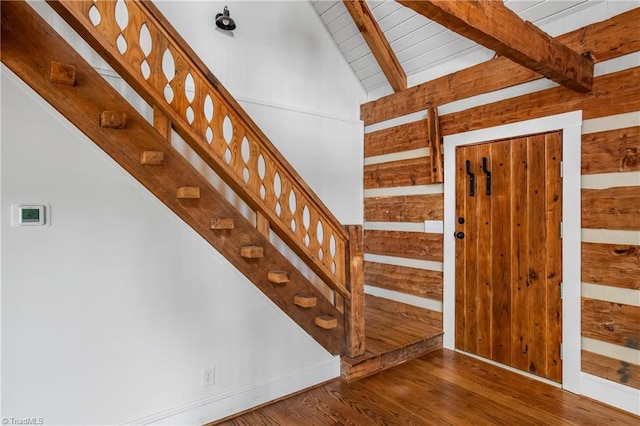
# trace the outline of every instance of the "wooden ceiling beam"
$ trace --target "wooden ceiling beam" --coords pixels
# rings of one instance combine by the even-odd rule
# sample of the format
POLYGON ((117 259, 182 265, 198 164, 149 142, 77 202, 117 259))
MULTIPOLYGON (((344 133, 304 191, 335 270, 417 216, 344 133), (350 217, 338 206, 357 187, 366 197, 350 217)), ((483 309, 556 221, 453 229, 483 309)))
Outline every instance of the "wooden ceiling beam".
POLYGON ((366 2, 362 0, 342 0, 345 6, 369 47, 394 91, 398 92, 407 88, 407 77, 400 63, 388 42, 383 32, 379 26, 366 2))
POLYGON ((496 52, 499 56, 503 56, 556 82, 561 85, 578 92, 590 92, 593 82, 593 61, 583 56, 563 45, 531 23, 523 20, 519 16, 504 5, 502 0, 451 1, 447 0, 396 0, 401 4, 461 35, 496 52))

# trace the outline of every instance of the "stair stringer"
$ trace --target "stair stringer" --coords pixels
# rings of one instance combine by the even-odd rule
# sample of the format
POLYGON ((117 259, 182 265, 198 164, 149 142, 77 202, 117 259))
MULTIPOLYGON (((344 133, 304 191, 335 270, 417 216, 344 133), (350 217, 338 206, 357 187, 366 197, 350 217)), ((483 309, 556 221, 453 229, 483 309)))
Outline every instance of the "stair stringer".
POLYGON ((294 266, 177 151, 61 37, 29 6, 22 2, 5 2, 2 7, 1 42, 2 62, 97 145, 207 241, 293 320, 327 350, 333 354, 342 354, 344 349, 344 327, 342 314, 294 266), (49 78, 51 62, 72 65, 76 71, 75 86, 52 83, 49 78), (99 118, 104 111, 115 111, 126 116, 126 125, 120 129, 100 127, 99 118), (318 302, 315 307, 304 308, 294 304, 294 296, 301 293, 316 295, 318 302), (140 156, 145 152, 164 152, 162 165, 141 164, 140 156), (261 246, 265 252, 262 258, 245 258, 240 255, 242 246, 261 246), (289 282, 276 285, 267 279, 269 271, 289 271, 289 282), (316 317, 327 315, 337 319, 337 327, 328 330, 316 326, 316 317), (200 188, 200 198, 178 198, 178 187, 200 188), (210 229, 214 218, 233 219, 233 229, 210 229))

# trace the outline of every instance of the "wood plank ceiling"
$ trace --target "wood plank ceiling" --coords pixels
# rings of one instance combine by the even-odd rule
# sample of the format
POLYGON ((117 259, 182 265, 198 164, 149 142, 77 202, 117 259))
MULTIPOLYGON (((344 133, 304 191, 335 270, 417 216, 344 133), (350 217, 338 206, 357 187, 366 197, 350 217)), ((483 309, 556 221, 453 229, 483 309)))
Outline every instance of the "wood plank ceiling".
MULTIPOLYGON (((447 29, 439 24, 392 0, 367 0, 368 6, 407 76, 410 85, 425 79, 420 76, 440 66, 459 60, 484 61, 494 56, 493 52, 447 29)), ((373 92, 387 88, 384 94, 392 92, 386 77, 342 1, 320 0, 313 0, 312 3, 331 35, 367 92, 373 92)), ((516 13, 524 20, 531 21, 539 27, 572 14, 583 11, 598 2, 591 0, 505 0, 505 5, 516 13)))

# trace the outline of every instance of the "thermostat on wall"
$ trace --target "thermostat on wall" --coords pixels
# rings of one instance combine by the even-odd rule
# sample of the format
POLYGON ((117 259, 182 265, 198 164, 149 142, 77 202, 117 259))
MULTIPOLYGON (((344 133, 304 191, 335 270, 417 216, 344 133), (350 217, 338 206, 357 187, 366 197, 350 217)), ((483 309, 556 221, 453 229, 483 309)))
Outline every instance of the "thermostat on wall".
POLYGON ((12 206, 12 226, 49 226, 48 214, 49 206, 45 205, 35 205, 17 204, 12 206))

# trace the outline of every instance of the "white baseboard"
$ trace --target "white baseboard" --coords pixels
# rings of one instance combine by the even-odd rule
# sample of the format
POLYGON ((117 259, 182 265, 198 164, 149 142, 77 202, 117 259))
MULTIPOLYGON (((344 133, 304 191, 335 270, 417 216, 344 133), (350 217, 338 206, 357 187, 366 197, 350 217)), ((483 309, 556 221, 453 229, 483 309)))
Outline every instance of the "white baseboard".
POLYGON ((340 376, 340 360, 338 356, 326 361, 243 387, 235 389, 200 400, 134 420, 126 424, 133 425, 146 425, 150 424, 159 425, 200 425, 238 413, 318 384, 340 376))
POLYGON ((636 415, 640 415, 640 390, 633 388, 608 380, 585 373, 581 373, 580 393, 584 396, 591 398, 623 410, 627 411, 636 415))

